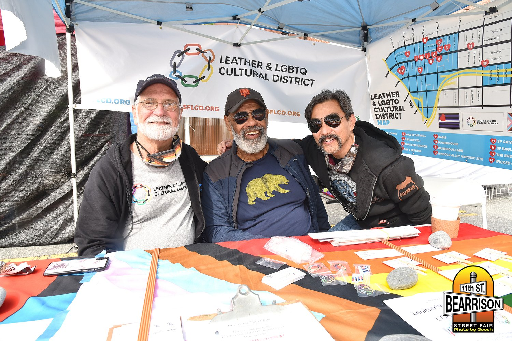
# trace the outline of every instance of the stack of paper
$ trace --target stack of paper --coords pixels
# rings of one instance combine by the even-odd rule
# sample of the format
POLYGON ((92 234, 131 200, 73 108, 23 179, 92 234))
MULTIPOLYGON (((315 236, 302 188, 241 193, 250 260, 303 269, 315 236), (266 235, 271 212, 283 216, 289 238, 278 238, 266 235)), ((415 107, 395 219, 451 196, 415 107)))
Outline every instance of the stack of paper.
POLYGON ((420 231, 414 226, 402 226, 396 227, 378 229, 364 230, 358 230, 340 231, 330 232, 310 233, 309 236, 320 241, 329 241, 334 246, 350 245, 357 244, 377 242, 384 240, 390 240, 395 239, 416 237, 419 236, 420 231))
POLYGON ((265 276, 262 278, 262 282, 272 287, 277 290, 279 290, 290 284, 291 284, 305 277, 306 274, 302 271, 293 267, 289 267, 284 269, 265 276))

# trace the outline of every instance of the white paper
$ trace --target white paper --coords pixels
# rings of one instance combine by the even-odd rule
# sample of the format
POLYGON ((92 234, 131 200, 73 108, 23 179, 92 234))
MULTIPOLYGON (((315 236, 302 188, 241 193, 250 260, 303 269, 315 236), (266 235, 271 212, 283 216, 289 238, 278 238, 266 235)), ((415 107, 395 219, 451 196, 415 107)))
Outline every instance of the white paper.
POLYGON ((3 340, 10 340, 10 339, 18 341, 33 341, 38 339, 38 338, 46 329, 49 326, 53 319, 45 319, 43 320, 29 321, 25 322, 11 323, 4 323, 0 324, 0 339, 3 340))
POLYGON ((510 270, 509 269, 490 262, 482 262, 484 263, 475 264, 487 270, 491 276, 493 276, 499 274, 509 274, 510 272, 510 270))
POLYGON ((511 293, 512 293, 512 277, 505 276, 500 278, 496 280, 494 280, 494 296, 497 297, 502 297, 511 293))
POLYGON ((404 255, 398 251, 394 249, 382 249, 380 250, 375 250, 359 251, 355 252, 358 256, 364 260, 376 259, 383 258, 387 258, 399 256, 404 255))
POLYGON ((303 278, 306 274, 302 271, 293 267, 289 267, 284 269, 265 276, 262 278, 262 282, 272 287, 277 290, 279 290, 290 284, 295 282, 303 278))
POLYGON ((432 257, 441 261, 447 264, 457 263, 457 262, 468 259, 470 257, 455 251, 451 251, 446 253, 436 255, 432 257))
POLYGON ((395 269, 401 267, 414 267, 420 264, 420 263, 407 257, 402 257, 396 259, 384 261, 383 263, 395 269))
POLYGON ((334 340, 313 315, 301 302, 281 306, 283 307, 282 313, 278 314, 263 314, 253 315, 226 322, 218 322, 210 323, 210 320, 202 321, 183 321, 183 327, 185 331, 187 341, 201 341, 210 340, 237 341, 243 340, 252 341, 274 340, 274 339, 295 341, 300 340, 310 340, 321 341, 334 340))
MULTIPOLYGON (((417 237, 421 232, 414 226, 399 226, 399 227, 365 230, 359 230, 339 231, 329 232, 309 233, 309 236, 320 241, 328 241, 335 246, 350 245, 376 242, 389 239, 390 240, 395 239, 417 237)), ((419 227, 424 225, 420 225, 419 227)))
POLYGON ((504 252, 489 248, 485 248, 473 254, 476 256, 491 261, 495 261, 506 255, 506 252, 504 252))
MULTIPOLYGON (((487 270, 491 276, 504 273, 509 273, 510 271, 509 269, 500 266, 490 262, 482 262, 484 263, 474 264, 481 267, 487 270)), ((459 268, 439 271, 440 274, 445 277, 451 280, 453 280, 459 271, 463 269, 463 267, 459 268)))
MULTIPOLYGON (((152 318, 148 337, 148 341, 166 341, 170 340, 175 341, 184 341, 181 325, 181 321, 179 316, 168 316, 167 318, 160 321, 156 321, 152 318)), ((113 331, 111 341, 137 341, 139 331, 140 323, 131 323, 114 328, 113 331)))
POLYGON ((440 269, 439 274, 447 278, 448 279, 453 281, 458 272, 463 268, 455 268, 457 269, 441 270, 440 269))
POLYGON ((404 250, 412 254, 426 253, 427 252, 439 251, 440 250, 436 248, 429 244, 425 244, 423 245, 419 245, 402 247, 404 250))

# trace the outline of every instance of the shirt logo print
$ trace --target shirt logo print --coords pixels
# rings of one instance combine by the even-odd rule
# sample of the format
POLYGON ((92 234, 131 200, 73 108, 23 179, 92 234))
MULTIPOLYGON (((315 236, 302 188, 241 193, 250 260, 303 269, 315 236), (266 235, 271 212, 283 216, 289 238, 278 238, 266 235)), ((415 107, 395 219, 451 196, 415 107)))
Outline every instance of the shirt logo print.
POLYGON ((257 198, 265 201, 275 196, 273 193, 275 191, 281 193, 287 193, 290 191, 280 187, 280 185, 285 185, 289 183, 285 176, 281 175, 266 174, 261 177, 251 180, 246 187, 246 191, 248 198, 248 205, 254 205, 257 198))
POLYGON ((134 203, 138 205, 143 205, 148 202, 151 198, 151 189, 148 187, 142 184, 135 184, 132 188, 132 203, 134 203))
POLYGON ((400 201, 403 200, 404 197, 411 192, 415 190, 419 190, 419 189, 412 179, 411 177, 407 176, 405 180, 400 184, 395 187, 398 191, 398 197, 400 201))

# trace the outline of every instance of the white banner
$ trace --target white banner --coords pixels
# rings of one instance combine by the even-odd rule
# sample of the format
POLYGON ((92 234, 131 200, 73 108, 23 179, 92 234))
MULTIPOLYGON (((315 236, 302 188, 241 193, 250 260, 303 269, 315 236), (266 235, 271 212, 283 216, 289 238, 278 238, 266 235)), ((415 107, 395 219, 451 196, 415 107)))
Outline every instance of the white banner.
POLYGON ((243 45, 247 42, 279 38, 277 34, 252 28, 239 47, 200 36, 206 34, 227 41, 239 41, 247 30, 246 26, 218 25, 186 26, 187 30, 193 29, 198 35, 155 25, 143 24, 80 22, 76 27, 76 35, 82 99, 81 108, 93 108, 124 111, 130 111, 137 81, 155 73, 164 74, 177 80, 183 98, 184 116, 196 117, 221 118, 224 114, 224 107, 227 95, 236 88, 249 87, 261 92, 270 112, 270 120, 305 123, 304 110, 311 98, 323 89, 343 89, 350 95, 356 116, 365 121, 370 115, 366 62, 364 53, 358 50, 319 42, 305 41, 297 38, 243 45))
POLYGON ((52 5, 50 1, 29 0, 0 0, 0 9, 2 9, 2 17, 6 48, 7 52, 38 56, 45 59, 47 62, 45 71, 48 76, 55 77, 60 77, 60 61, 56 35, 55 32, 55 22, 52 9, 52 5))

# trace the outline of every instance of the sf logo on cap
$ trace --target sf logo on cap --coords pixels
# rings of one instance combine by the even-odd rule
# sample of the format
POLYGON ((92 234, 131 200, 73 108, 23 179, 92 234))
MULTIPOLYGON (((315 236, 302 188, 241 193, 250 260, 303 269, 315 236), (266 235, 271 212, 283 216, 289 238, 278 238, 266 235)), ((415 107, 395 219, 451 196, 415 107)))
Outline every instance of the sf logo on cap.
POLYGON ((245 88, 246 89, 240 89, 240 93, 243 97, 247 97, 250 93, 249 89, 245 88))

